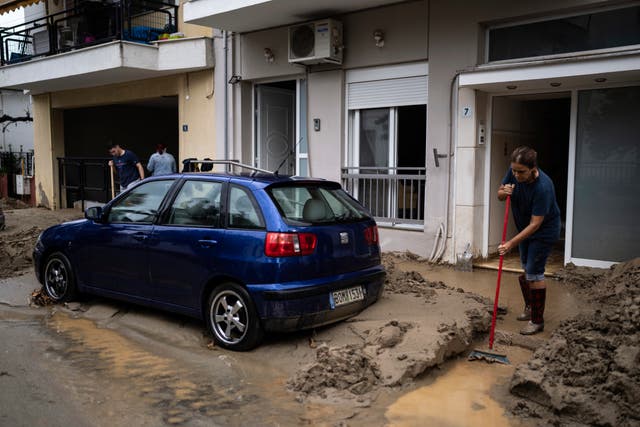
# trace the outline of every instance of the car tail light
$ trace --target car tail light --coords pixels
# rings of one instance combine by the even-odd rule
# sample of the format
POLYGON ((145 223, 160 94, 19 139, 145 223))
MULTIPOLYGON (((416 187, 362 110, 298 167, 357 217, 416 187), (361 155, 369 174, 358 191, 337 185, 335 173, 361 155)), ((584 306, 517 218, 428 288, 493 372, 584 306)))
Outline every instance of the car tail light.
POLYGON ((281 233, 269 232, 266 237, 265 246, 265 255, 272 257, 278 257, 295 256, 308 255, 314 252, 317 242, 317 237, 311 233, 281 233))
POLYGON ((380 242, 379 241, 378 229, 376 225, 372 225, 374 226, 367 227, 364 231, 364 233, 365 239, 368 245, 376 245, 380 242))

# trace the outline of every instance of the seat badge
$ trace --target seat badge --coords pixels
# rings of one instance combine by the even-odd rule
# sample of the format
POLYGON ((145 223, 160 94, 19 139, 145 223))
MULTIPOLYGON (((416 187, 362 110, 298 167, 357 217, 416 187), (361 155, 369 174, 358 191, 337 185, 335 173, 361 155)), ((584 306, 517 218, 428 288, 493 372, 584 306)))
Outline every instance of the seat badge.
POLYGON ((348 244, 349 242, 349 234, 346 232, 340 232, 340 243, 343 244, 348 244))

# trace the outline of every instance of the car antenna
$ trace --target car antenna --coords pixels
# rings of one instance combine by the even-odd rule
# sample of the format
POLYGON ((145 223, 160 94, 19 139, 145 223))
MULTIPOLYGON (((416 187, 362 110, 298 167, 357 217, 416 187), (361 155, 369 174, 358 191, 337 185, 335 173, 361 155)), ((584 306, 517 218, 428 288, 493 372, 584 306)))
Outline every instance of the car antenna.
POLYGON ((273 173, 273 174, 277 176, 279 175, 279 171, 281 168, 290 157, 290 156, 296 152, 297 148, 301 141, 302 141, 303 137, 300 137, 300 138, 294 147, 294 149, 290 151, 288 155, 286 156, 273 173))

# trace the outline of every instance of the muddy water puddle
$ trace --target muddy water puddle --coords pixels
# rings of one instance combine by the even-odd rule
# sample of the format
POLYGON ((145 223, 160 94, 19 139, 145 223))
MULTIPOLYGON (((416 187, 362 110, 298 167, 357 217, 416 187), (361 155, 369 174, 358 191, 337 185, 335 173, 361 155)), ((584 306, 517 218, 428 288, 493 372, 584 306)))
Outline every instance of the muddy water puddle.
POLYGON ((400 427, 427 426, 427 425, 453 427, 476 426, 533 426, 506 414, 506 405, 512 398, 508 391, 508 384, 516 365, 528 359, 531 353, 527 350, 511 347, 506 352, 512 365, 491 364, 480 361, 470 362, 463 358, 445 364, 441 372, 421 381, 425 384, 406 394, 389 406, 385 415, 389 422, 389 426, 400 427))

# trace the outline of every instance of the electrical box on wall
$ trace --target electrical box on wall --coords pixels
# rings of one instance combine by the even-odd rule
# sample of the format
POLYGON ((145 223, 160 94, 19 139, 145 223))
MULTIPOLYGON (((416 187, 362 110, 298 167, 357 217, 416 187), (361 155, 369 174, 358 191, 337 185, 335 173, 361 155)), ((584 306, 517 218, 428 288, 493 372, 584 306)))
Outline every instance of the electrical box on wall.
POLYGON ((288 61, 292 63, 313 64, 326 63, 341 64, 343 56, 342 31, 342 23, 331 18, 312 22, 289 27, 288 61))
POLYGON ((486 137, 485 132, 486 134, 486 129, 484 123, 480 123, 478 126, 478 145, 484 145, 486 141, 486 137))
POLYGON ((17 175, 15 177, 15 190, 17 195, 31 195, 31 178, 26 176, 17 175))

